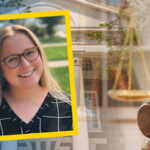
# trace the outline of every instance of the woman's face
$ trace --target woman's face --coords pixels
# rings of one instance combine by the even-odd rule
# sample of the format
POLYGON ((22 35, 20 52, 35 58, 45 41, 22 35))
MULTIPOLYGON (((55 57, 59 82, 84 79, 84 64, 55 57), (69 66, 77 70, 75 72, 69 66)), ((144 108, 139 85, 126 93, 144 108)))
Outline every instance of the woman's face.
MULTIPOLYGON (((3 75, 9 84, 10 89, 11 88, 15 87, 16 88, 32 88, 39 85, 39 81, 41 78, 43 71, 43 64, 40 55, 33 61, 29 61, 23 56, 20 57, 20 63, 17 67, 12 69, 8 68, 4 62, 1 63, 1 67, 3 75)), ((16 54, 23 54, 25 51, 26 50, 30 48, 35 47, 35 45, 28 37, 28 36, 23 33, 17 33, 14 35, 4 40, 2 44, 2 53, 1 60, 9 56, 16 54)))

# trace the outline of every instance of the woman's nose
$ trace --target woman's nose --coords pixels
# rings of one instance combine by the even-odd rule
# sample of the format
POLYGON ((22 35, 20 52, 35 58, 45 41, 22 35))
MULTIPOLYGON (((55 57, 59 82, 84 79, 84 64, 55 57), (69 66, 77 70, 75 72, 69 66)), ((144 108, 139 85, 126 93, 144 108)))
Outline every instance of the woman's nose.
POLYGON ((20 66, 22 67, 26 67, 30 66, 30 62, 23 56, 21 57, 20 58, 20 66))

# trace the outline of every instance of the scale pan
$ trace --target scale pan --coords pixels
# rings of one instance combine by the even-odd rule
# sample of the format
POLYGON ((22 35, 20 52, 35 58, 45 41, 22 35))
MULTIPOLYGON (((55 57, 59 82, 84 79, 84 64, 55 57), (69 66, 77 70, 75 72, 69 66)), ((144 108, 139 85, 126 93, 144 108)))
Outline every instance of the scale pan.
POLYGON ((108 93, 109 97, 115 100, 124 101, 144 101, 150 99, 150 90, 109 90, 108 93))

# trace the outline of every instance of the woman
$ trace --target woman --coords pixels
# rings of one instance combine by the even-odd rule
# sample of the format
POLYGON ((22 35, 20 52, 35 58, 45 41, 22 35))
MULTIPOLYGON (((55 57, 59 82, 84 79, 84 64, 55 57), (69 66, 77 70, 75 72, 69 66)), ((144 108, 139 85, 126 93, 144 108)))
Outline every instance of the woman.
POLYGON ((55 80, 51 77, 44 52, 40 43, 36 36, 28 29, 20 25, 12 25, 4 28, 0 30, 0 94, 1 98, 0 115, 0 134, 3 135, 33 133, 60 131, 72 130, 72 116, 70 102, 59 87, 55 80))

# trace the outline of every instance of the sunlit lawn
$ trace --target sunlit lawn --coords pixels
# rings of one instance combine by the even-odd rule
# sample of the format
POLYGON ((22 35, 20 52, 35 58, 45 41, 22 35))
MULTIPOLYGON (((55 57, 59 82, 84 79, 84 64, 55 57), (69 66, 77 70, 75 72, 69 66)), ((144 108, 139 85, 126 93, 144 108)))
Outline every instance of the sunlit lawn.
POLYGON ((68 67, 61 67, 59 68, 50 68, 51 73, 55 79, 59 84, 61 88, 62 88, 64 92, 70 94, 70 89, 69 76, 69 72, 68 67))
POLYGON ((66 43, 66 38, 59 37, 57 36, 58 37, 47 38, 43 39, 45 38, 39 38, 41 43, 44 44, 57 43, 66 43))
POLYGON ((49 61, 52 60, 63 60, 68 59, 67 52, 67 46, 62 46, 58 47, 46 47, 44 48, 47 58, 49 61))

